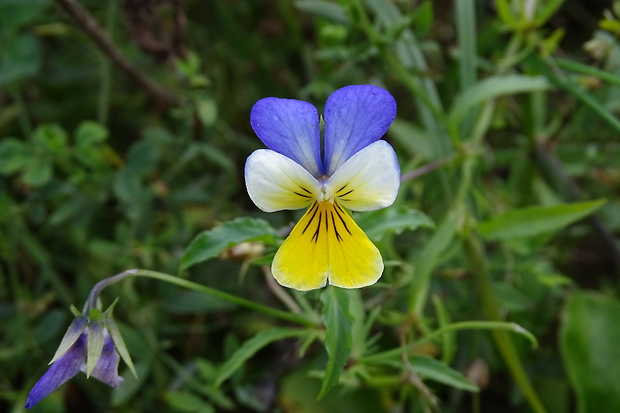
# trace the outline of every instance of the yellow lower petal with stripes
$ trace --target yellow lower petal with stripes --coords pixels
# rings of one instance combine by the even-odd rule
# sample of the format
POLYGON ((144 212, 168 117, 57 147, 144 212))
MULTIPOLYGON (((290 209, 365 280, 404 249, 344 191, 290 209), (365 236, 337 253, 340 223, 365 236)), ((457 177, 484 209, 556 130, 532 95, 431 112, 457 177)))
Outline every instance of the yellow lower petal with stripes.
POLYGON ((344 288, 358 288, 374 284, 381 276, 383 269, 383 261, 377 248, 337 202, 315 202, 295 226, 275 255, 272 267, 272 274, 281 285, 299 290, 309 290, 324 287, 327 283, 344 288))

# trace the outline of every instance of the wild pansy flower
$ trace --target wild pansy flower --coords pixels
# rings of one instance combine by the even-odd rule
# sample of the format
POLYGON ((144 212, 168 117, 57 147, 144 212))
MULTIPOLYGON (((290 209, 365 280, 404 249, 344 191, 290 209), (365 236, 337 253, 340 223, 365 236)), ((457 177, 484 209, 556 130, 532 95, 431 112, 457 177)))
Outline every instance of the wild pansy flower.
POLYGON ((83 314, 78 314, 67 330, 56 353, 50 362, 51 366, 30 391, 25 406, 28 410, 81 371, 114 388, 118 386, 124 379, 118 375, 118 365, 121 356, 135 376, 135 369, 127 351, 124 342, 112 317, 113 304, 105 313, 98 309, 86 309, 83 314))
POLYGON ((312 104, 303 101, 270 97, 259 100, 252 109, 250 121, 255 133, 269 149, 258 149, 248 157, 245 167, 245 177, 248 194, 257 207, 266 212, 290 209, 308 208, 275 255, 272 266, 272 274, 281 285, 299 290, 309 290, 324 287, 326 283, 345 288, 357 288, 374 284, 382 275, 383 261, 377 248, 351 218, 345 208, 355 211, 368 211, 383 208, 392 204, 397 196, 400 180, 400 169, 394 149, 381 139, 395 118, 396 106, 394 98, 385 90, 369 84, 343 87, 330 95, 325 105, 324 116, 324 135, 321 139, 318 111, 312 104))

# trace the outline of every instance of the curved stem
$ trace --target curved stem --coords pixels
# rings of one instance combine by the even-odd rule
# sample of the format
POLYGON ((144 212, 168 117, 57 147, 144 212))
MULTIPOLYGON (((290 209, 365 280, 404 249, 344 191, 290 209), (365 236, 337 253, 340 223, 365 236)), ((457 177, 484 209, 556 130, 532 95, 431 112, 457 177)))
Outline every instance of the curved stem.
POLYGON ((95 308, 97 299, 102 290, 108 286, 132 276, 149 278, 159 280, 221 299, 257 311, 270 315, 283 320, 303 325, 309 327, 316 327, 316 323, 303 315, 290 313, 276 309, 220 291, 216 289, 172 275, 154 271, 141 269, 131 269, 101 281, 96 284, 91 291, 85 304, 83 312, 87 313, 90 309, 95 308))
POLYGON ((412 343, 379 353, 360 358, 359 362, 371 362, 398 356, 405 352, 420 346, 422 344, 435 339, 446 333, 463 330, 483 330, 506 331, 517 333, 523 335, 532 343, 535 348, 538 344, 534 335, 517 324, 509 322, 487 321, 464 321, 450 324, 433 331, 420 339, 412 343))

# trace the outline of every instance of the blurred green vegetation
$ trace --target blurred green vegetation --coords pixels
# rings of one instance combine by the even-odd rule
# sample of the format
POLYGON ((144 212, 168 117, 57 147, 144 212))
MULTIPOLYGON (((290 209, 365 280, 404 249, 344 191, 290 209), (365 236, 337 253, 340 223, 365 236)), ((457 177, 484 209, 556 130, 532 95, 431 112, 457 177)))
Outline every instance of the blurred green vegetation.
POLYGON ((29 390, 44 371, 71 319, 69 305, 81 306, 95 282, 130 268, 145 268, 168 273, 271 307, 297 311, 327 328, 290 329, 290 323, 233 302, 146 279, 129 280, 109 288, 102 297, 107 304, 120 297, 115 314, 139 375, 136 381, 123 366, 124 383, 115 391, 81 374, 32 409, 39 412, 280 412, 488 412, 617 412, 620 405, 619 287, 620 263, 620 2, 564 0, 428 1, 398 0, 214 0, 210 2, 170 0, 0 0, 0 410, 20 412, 29 390), (399 115, 385 138, 396 148, 405 179, 394 207, 355 217, 384 254, 387 269, 377 285, 349 293, 333 289, 303 293, 280 290, 263 274, 278 243, 301 212, 261 213, 248 198, 243 180, 244 159, 261 145, 249 126, 249 110, 258 99, 268 96, 302 99, 319 106, 338 87, 367 82, 386 88, 396 97, 399 115), (478 320, 514 322, 537 337, 538 347, 511 331, 455 323, 478 320), (86 32, 79 13, 66 11, 75 3, 99 23, 100 33, 86 32), (249 239, 260 242, 257 255, 222 250, 249 239))

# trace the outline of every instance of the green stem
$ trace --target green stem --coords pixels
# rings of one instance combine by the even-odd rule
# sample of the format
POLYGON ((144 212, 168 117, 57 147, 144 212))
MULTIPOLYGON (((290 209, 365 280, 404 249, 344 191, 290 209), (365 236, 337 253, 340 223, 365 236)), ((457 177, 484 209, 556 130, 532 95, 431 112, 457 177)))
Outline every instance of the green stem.
POLYGON ((508 322, 494 321, 484 321, 479 320, 475 321, 469 321, 453 323, 433 331, 420 339, 410 344, 389 350, 360 358, 360 362, 374 362, 395 357, 399 357, 403 353, 411 350, 429 341, 434 340, 447 333, 464 330, 484 330, 499 331, 503 333, 507 331, 523 335, 532 343, 535 348, 538 344, 534 335, 517 324, 508 322))
MULTIPOLYGON (((484 255, 483 246, 476 234, 470 233, 464 240, 464 247, 469 263, 470 271, 474 277, 478 285, 482 306, 486 317, 493 322, 501 322, 497 304, 491 286, 491 281, 486 264, 487 260, 484 255)), ((520 359, 513 342, 506 332, 501 330, 492 330, 492 335, 498 349, 511 374, 523 393, 531 408, 538 413, 542 413, 546 412, 544 407, 529 379, 520 359)))
MULTIPOLYGON (((475 4, 473 0, 458 0, 455 5, 455 18, 459 51, 459 67, 460 89, 465 90, 474 85, 476 81, 477 55, 476 40, 477 40, 476 31, 475 4)), ((460 136, 468 136, 475 119, 475 111, 470 109, 463 120, 459 130, 460 135, 450 134, 458 140, 460 136)))
POLYGON ((616 85, 620 85, 620 77, 612 73, 596 68, 592 66, 573 61, 562 59, 554 59, 554 63, 560 68, 580 73, 591 76, 594 76, 606 82, 616 85))
POLYGON ((175 276, 155 271, 140 269, 131 269, 101 281, 95 285, 91 291, 84 307, 85 311, 95 307, 97 298, 103 289, 112 284, 132 276, 139 277, 144 277, 159 280, 208 295, 257 311, 273 316, 277 318, 310 327, 316 327, 316 323, 304 316, 287 312, 269 307, 231 294, 220 291, 216 289, 175 276))

